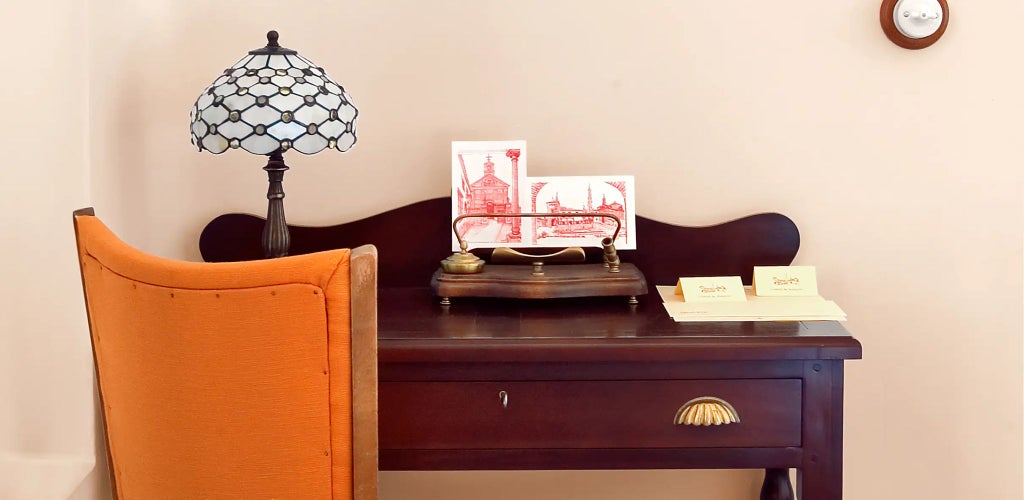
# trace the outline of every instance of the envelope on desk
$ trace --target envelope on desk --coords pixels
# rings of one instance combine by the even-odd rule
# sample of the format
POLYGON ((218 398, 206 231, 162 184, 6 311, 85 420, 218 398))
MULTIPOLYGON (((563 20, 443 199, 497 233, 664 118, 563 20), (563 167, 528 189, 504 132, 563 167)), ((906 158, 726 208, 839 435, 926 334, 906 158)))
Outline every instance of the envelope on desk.
POLYGON ((674 286, 657 286, 658 291, 662 298, 667 312, 677 321, 810 321, 814 320, 837 321, 845 321, 846 315, 835 302, 824 299, 820 296, 804 297, 761 297, 754 295, 751 287, 744 287, 747 295, 747 302, 717 302, 687 303, 674 293, 674 286))

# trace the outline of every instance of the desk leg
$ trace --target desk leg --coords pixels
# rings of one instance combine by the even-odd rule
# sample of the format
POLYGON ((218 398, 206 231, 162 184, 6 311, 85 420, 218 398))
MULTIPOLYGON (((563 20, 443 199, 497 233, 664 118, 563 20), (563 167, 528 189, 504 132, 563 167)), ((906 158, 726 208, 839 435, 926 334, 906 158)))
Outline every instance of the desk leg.
POLYGON ((790 482, 788 469, 773 469, 765 469, 765 476, 760 495, 760 500, 794 500, 793 489, 790 482))
POLYGON ((803 448, 803 463, 797 474, 797 495, 800 500, 838 500, 842 498, 843 418, 843 362, 839 360, 805 361, 804 369, 803 448))

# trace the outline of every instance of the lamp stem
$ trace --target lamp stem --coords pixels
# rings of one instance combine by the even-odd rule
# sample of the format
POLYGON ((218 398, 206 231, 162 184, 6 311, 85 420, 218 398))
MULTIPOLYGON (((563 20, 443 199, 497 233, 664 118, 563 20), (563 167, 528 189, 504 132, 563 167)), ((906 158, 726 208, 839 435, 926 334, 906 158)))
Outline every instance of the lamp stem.
POLYGON ((284 164, 281 150, 279 149, 269 155, 269 161, 263 169, 267 172, 269 184, 267 195, 268 203, 267 219, 265 223, 262 235, 262 245, 264 256, 268 258, 276 258, 288 255, 290 244, 290 236, 285 217, 283 201, 285 194, 283 188, 283 181, 284 173, 290 168, 284 164))

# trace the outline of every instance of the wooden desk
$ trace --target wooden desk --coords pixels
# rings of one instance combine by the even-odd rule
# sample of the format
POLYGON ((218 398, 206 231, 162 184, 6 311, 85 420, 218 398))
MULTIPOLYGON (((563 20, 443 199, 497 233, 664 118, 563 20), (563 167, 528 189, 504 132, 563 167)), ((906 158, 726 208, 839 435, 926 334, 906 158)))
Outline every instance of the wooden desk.
MULTIPOLYGON (((450 199, 440 197, 339 226, 316 228, 292 226, 293 254, 374 243, 380 254, 379 352, 381 469, 386 470, 452 470, 718 468, 766 468, 762 498, 792 498, 787 469, 797 468, 800 500, 834 500, 842 496, 843 360, 861 358, 861 345, 836 322, 779 322, 677 323, 670 319, 654 289, 632 310, 622 299, 591 299, 521 302, 502 300, 459 300, 444 310, 425 288, 439 261, 450 253, 450 199), (742 421, 727 426, 693 427, 674 425, 673 419, 681 404, 700 396, 716 396, 733 404, 742 421)), ((636 263, 651 284, 670 284, 679 276, 740 274, 749 285, 753 265, 787 265, 799 248, 799 234, 793 222, 780 214, 763 214, 712 227, 686 228, 637 216, 641 250, 620 252, 624 262, 636 263)), ((212 220, 203 231, 200 246, 206 261, 229 261, 259 258, 262 218, 230 213, 212 220)))
POLYGON ((381 470, 645 469, 668 468, 767 468, 765 498, 787 498, 788 468, 798 468, 800 499, 841 499, 842 469, 843 360, 861 357, 861 345, 836 322, 770 323, 675 323, 653 295, 632 309, 620 300, 574 300, 546 302, 461 301, 444 310, 425 288, 382 289, 379 322, 381 470), (673 425, 673 417, 683 403, 700 396, 717 396, 733 404, 742 422, 725 426, 696 427, 673 425))

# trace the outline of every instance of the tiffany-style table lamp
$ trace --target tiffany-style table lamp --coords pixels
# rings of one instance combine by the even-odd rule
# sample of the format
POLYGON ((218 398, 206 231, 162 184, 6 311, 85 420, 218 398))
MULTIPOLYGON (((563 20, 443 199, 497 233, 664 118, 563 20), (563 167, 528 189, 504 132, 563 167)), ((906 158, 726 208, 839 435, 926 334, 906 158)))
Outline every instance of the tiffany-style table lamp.
POLYGON ((270 156, 264 169, 269 179, 267 219, 262 234, 263 253, 268 258, 288 255, 290 238, 284 214, 282 181, 286 169, 282 153, 292 150, 305 154, 315 154, 327 148, 348 151, 356 141, 356 119, 358 112, 349 95, 319 67, 292 50, 279 46, 277 31, 267 33, 268 44, 264 47, 251 51, 237 63, 223 72, 198 98, 191 112, 191 142, 199 149, 219 154, 230 149, 243 149, 250 153, 270 156))

